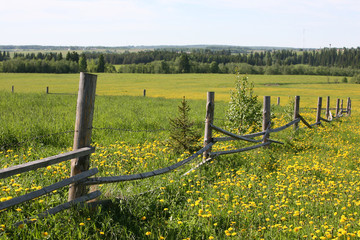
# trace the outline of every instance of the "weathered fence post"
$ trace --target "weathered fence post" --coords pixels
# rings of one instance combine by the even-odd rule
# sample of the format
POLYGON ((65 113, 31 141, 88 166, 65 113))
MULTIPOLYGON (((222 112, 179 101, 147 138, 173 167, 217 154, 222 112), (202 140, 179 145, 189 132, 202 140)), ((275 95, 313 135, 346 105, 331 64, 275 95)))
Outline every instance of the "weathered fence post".
POLYGON ((343 108, 343 99, 341 99, 340 112, 340 114, 342 114, 343 108))
POLYGON ((336 117, 340 116, 339 115, 340 101, 340 100, 338 97, 336 104, 336 117))
POLYGON ((329 119, 330 113, 330 96, 327 96, 327 100, 326 111, 325 115, 326 119, 329 119))
POLYGON ((280 103, 280 97, 277 97, 277 104, 279 107, 280 103))
POLYGON ((49 87, 47 85, 46 90, 46 94, 49 94, 49 87))
POLYGON ((319 97, 318 99, 317 112, 316 119, 316 123, 319 123, 321 120, 320 121, 321 117, 322 101, 322 97, 319 97))
MULTIPOLYGON (((214 116, 214 97, 215 93, 213 92, 207 92, 207 97, 206 112, 205 125, 204 142, 204 146, 212 142, 212 131, 211 124, 213 124, 214 116)), ((210 149, 204 152, 203 154, 203 158, 205 159, 209 157, 211 151, 211 147, 210 149)))
POLYGON ((12 86, 12 93, 14 93, 14 86, 12 86))
MULTIPOLYGON (((81 72, 80 75, 79 87, 77 105, 75 128, 74 142, 73 147, 74 150, 84 147, 89 147, 91 143, 92 125, 94 109, 97 75, 90 74, 81 72)), ((85 156, 77 158, 71 160, 71 176, 76 175, 89 169, 90 161, 90 155, 85 156)), ((87 194, 87 189, 85 185, 75 183, 70 185, 68 200, 70 201, 83 195, 87 194)))
POLYGON ((350 97, 348 97, 347 104, 347 115, 350 116, 351 114, 351 101, 350 97))
MULTIPOLYGON (((264 96, 263 107, 263 117, 262 130, 265 131, 270 127, 271 115, 271 103, 270 105, 271 100, 270 96, 264 96)), ((267 142, 269 137, 269 134, 265 134, 263 139, 263 143, 267 142)))
POLYGON ((143 97, 146 97, 146 89, 144 89, 143 92, 143 97))
MULTIPOLYGON (((298 117, 299 118, 300 101, 300 96, 295 96, 294 111, 294 115, 293 117, 295 121, 298 117)), ((298 123, 295 123, 294 126, 294 130, 297 130, 298 128, 298 123)))

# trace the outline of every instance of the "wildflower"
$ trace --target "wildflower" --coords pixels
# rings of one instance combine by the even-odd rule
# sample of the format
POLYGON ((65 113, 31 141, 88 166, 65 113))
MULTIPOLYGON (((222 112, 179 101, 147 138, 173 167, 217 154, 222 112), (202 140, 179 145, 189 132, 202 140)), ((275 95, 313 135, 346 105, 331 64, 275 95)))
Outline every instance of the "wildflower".
POLYGON ((140 219, 142 220, 146 220, 146 216, 144 216, 140 219))
POLYGON ((41 234, 45 237, 48 236, 48 232, 44 232, 41 234))
POLYGON ((85 224, 81 222, 79 225, 82 226, 86 225, 85 224))
POLYGON ((149 231, 145 233, 145 235, 150 236, 151 235, 151 231, 150 233, 149 231))
POLYGON ((209 240, 211 240, 215 238, 213 236, 209 236, 209 240))

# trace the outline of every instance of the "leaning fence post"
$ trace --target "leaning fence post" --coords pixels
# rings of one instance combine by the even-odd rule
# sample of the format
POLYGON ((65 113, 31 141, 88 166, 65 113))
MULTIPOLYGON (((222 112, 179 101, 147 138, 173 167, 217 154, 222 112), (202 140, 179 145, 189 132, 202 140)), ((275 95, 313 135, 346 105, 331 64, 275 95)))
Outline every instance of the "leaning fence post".
MULTIPOLYGON (((89 147, 91 143, 92 124, 94 109, 97 75, 90 74, 81 72, 80 74, 79 89, 78 93, 77 106, 74 138, 73 149, 74 150, 84 147, 89 147)), ((90 155, 85 156, 77 158, 71 160, 71 176, 76 175, 89 169, 90 161, 90 155)), ((68 200, 70 201, 83 195, 87 194, 87 189, 85 185, 74 183, 70 185, 68 200)))
MULTIPOLYGON (((214 97, 215 93, 213 92, 207 92, 207 96, 206 113, 205 124, 204 143, 204 147, 208 144, 212 142, 212 131, 211 124, 213 124, 214 114, 214 97)), ((203 154, 203 158, 205 159, 209 157, 211 151, 211 147, 210 149, 204 152, 203 154)))
POLYGON ((316 123, 319 123, 321 118, 322 101, 322 97, 319 97, 318 99, 317 112, 316 119, 316 123))
MULTIPOLYGON (((270 126, 271 116, 271 112, 270 108, 271 108, 270 102, 271 100, 270 96, 264 96, 263 107, 263 119, 262 130, 266 132, 266 131, 270 126)), ((265 134, 263 139, 263 143, 267 142, 269 137, 269 134, 265 134)))
POLYGON ((326 111, 325 115, 326 119, 329 119, 330 113, 330 96, 327 96, 327 100, 326 111))
POLYGON ((340 101, 339 97, 337 100, 336 107, 336 117, 340 116, 339 115, 340 101))
MULTIPOLYGON (((300 100, 300 96, 295 96, 294 111, 294 119, 295 121, 298 117, 299 119, 300 100)), ((294 124, 294 130, 298 129, 298 122, 294 124)))

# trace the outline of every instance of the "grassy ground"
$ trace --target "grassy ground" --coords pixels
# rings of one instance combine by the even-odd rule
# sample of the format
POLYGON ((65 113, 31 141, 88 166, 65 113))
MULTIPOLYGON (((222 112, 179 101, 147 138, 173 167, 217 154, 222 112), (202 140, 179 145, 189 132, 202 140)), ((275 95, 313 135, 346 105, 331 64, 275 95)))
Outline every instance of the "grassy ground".
MULTIPOLYGON (((96 209, 75 209, 41 220, 37 219, 36 214, 67 201, 67 187, 27 203, 15 206, 0 213, 0 238, 7 239, 178 239, 333 239, 355 238, 360 235, 360 215, 360 176, 358 138, 360 133, 358 113, 354 110, 352 116, 311 130, 301 128, 296 133, 290 128, 283 132, 271 134, 271 138, 284 142, 284 145, 271 145, 270 148, 219 157, 186 176, 181 175, 198 163, 200 159, 176 171, 145 180, 94 186, 92 190, 99 189, 102 193, 100 199, 111 199, 112 203, 96 209), (30 217, 35 223, 16 227, 12 224, 30 217)), ((175 154, 167 145, 169 131, 151 131, 169 128, 168 116, 175 116, 180 100, 174 99, 133 97, 129 96, 100 96, 96 97, 93 138, 97 151, 91 158, 91 166, 100 169, 98 176, 109 176, 138 173, 168 166, 185 158, 189 153, 175 154)), ((34 93, 12 94, 8 92, 0 92, 0 109, 4 110, 0 118, 1 143, 0 168, 45 157, 71 149, 73 134, 67 131, 73 129, 75 117, 76 96, 34 93), (53 135, 48 133, 62 133, 53 135)), ((56 182, 69 176, 69 162, 0 180, 0 201, 15 197, 56 182)), ((197 130, 202 134, 205 111, 205 100, 191 99, 189 103, 191 108, 191 117, 196 123, 197 130)), ((215 124, 222 126, 227 103, 216 101, 215 124)), ((288 121, 285 117, 285 109, 276 107, 273 128, 282 125, 288 121)), ((217 143, 212 151, 224 150, 247 145, 243 143, 217 143)), ((303 116, 311 122, 315 120, 315 112, 302 112, 303 116)))
MULTIPOLYGON (((183 95, 190 99, 196 99, 205 100, 207 91, 214 91, 216 100, 229 101, 229 91, 234 87, 235 75, 229 74, 176 74, 172 75, 158 74, 98 74, 97 95, 112 95, 121 96, 125 95, 136 96, 142 96, 144 88, 148 91, 146 96, 181 99, 183 95)), ((339 80, 339 77, 316 76, 262 75, 249 75, 249 80, 254 82, 256 87, 255 92, 261 97, 266 95, 274 96, 273 102, 276 102, 275 97, 281 97, 281 102, 285 104, 289 98, 298 95, 302 97, 302 106, 316 107, 316 98, 320 96, 324 97, 328 96, 332 97, 332 106, 335 106, 336 98, 346 99, 348 97, 353 98, 353 106, 356 107, 360 99, 357 93, 360 91, 360 84, 334 84, 335 79, 339 80)), ((51 93, 65 93, 76 94, 78 88, 79 74, 14 74, 0 73, 0 90, 11 91, 11 86, 15 86, 15 92, 31 92, 44 93, 48 85, 51 93)))

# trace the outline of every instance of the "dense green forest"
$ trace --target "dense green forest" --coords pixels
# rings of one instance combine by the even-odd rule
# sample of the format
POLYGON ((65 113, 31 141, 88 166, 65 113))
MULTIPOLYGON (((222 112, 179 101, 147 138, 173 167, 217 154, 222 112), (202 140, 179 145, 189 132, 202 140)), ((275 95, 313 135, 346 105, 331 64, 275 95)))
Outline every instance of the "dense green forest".
POLYGON ((75 51, 68 51, 65 57, 61 52, 16 53, 10 54, 9 51, 0 51, 1 71, 6 72, 62 73, 73 73, 81 71, 98 72, 141 73, 162 73, 166 74, 175 73, 232 73, 239 72, 243 74, 274 74, 351 76, 357 75, 360 71, 360 48, 343 49, 331 48, 326 48, 318 50, 295 50, 291 49, 265 50, 258 50, 239 52, 235 52, 230 49, 224 49, 190 48, 186 51, 181 51, 178 49, 167 49, 163 49, 115 52, 106 52, 84 51, 80 54, 75 51), (116 69, 114 65, 118 65, 116 69))

